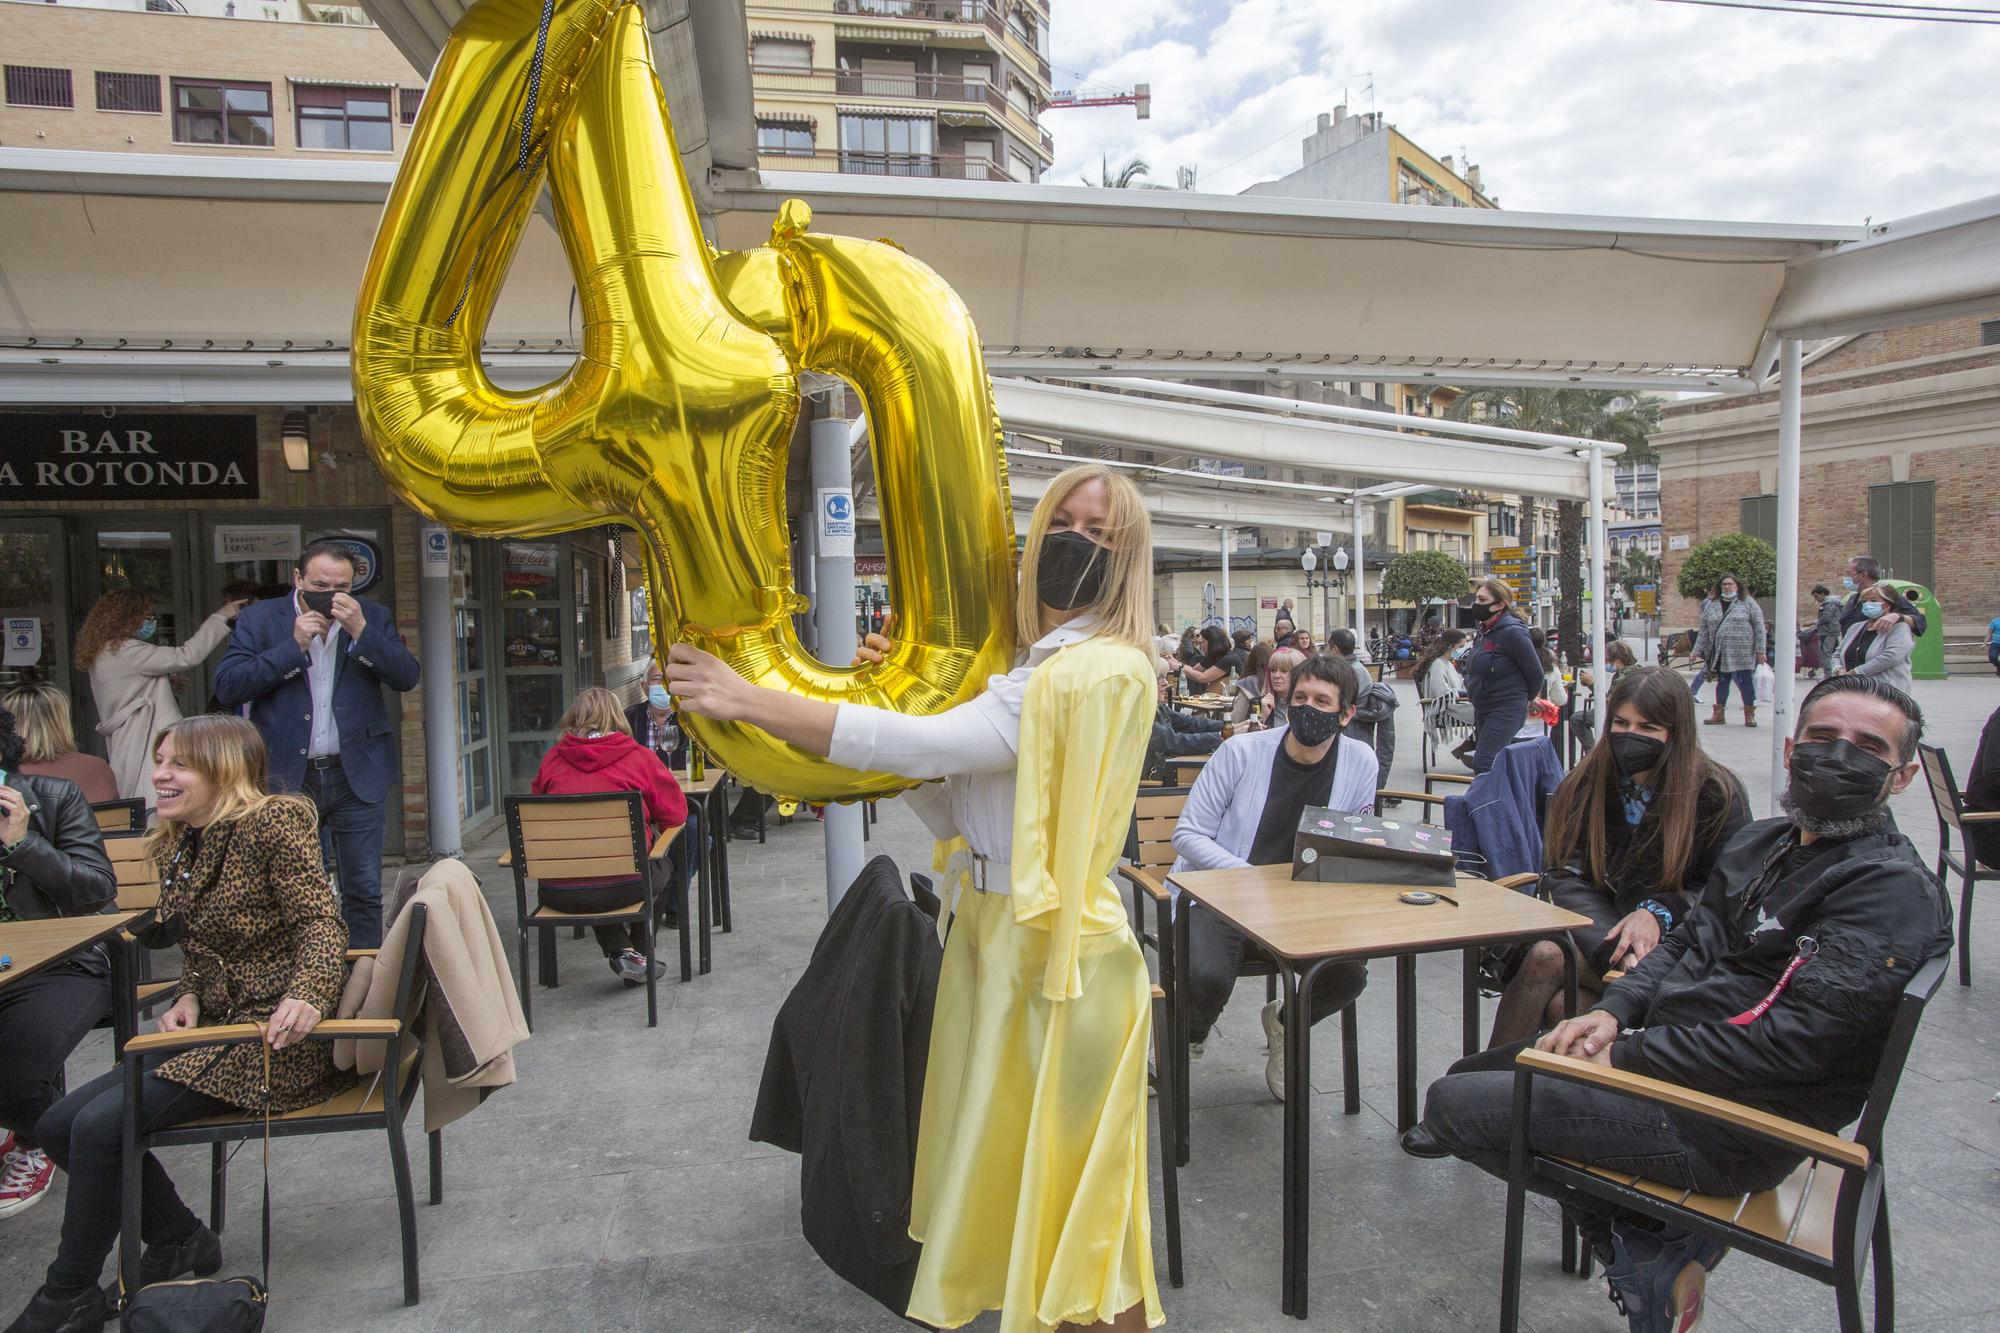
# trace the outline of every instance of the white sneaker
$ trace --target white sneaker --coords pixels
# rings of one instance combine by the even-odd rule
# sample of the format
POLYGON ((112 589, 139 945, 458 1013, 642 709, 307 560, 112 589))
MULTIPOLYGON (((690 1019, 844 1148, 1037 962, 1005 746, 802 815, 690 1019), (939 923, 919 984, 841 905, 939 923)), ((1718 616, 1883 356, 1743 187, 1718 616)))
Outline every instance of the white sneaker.
POLYGON ((1207 1039, 1197 1041, 1191 1040, 1188 1044, 1188 1057, 1190 1062, 1200 1060, 1204 1054, 1207 1039))
POLYGON ((1285 1098, 1285 1072, 1284 1023, 1281 1017, 1282 1001, 1274 1000, 1262 1006, 1261 1020, 1267 1043, 1266 1082, 1274 1097, 1282 1103, 1285 1098))

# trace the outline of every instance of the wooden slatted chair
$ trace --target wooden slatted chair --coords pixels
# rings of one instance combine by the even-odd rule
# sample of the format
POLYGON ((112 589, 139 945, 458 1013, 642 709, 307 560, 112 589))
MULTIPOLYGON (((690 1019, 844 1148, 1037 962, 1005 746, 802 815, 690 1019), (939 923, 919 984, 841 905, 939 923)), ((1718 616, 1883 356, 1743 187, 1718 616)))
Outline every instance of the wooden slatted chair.
MULTIPOLYGON (((421 1068, 423 987, 420 968, 427 917, 423 905, 415 903, 390 1019, 324 1019, 307 1038, 313 1041, 352 1040, 386 1042, 382 1070, 318 1105, 271 1117, 270 1134, 275 1138, 373 1129, 386 1132, 399 1212, 405 1305, 419 1303, 419 1281, 415 1207, 404 1125, 418 1089, 421 1068)), ((265 1120, 253 1112, 236 1112, 146 1132, 138 1124, 139 1085, 147 1058, 185 1050, 262 1041, 263 1026, 246 1022, 135 1036, 127 1042, 121 1059, 125 1093, 119 1279, 125 1292, 137 1291, 140 1256, 140 1167, 143 1153, 159 1147, 203 1143, 212 1145, 210 1227, 220 1233, 225 1221, 226 1143, 263 1136, 265 1120)), ((441 1130, 427 1134, 430 1203, 442 1200, 441 1130)), ((349 961, 373 950, 349 951, 349 961)))
POLYGON ((147 825, 147 808, 144 800, 139 797, 118 800, 91 803, 90 807, 96 819, 100 832, 107 835, 131 832, 144 833, 147 825))
POLYGON ((1882 1143, 1884 1125, 1925 1006, 1941 984, 1948 959, 1940 956, 1918 970, 1906 987, 1887 1036, 1863 1112, 1851 1140, 1716 1096, 1610 1067, 1532 1050, 1523 1051, 1517 1065, 1503 1263, 1501 1329, 1511 1333, 1519 1323, 1522 1237, 1526 1186, 1531 1177, 1563 1185, 1832 1285, 1841 1333, 1862 1330, 1861 1284, 1872 1259, 1875 1329, 1891 1329, 1894 1315, 1893 1265, 1882 1143), (1774 1189, 1744 1196, 1708 1196, 1530 1150, 1526 1137, 1536 1080, 1553 1078, 1599 1086, 1697 1118, 1716 1121, 1806 1155, 1795 1174, 1774 1189))
MULTIPOLYGON (((1171 897, 1163 878, 1176 857, 1171 837, 1190 790, 1189 786, 1142 788, 1136 800, 1125 854, 1126 860, 1117 871, 1135 890, 1128 901, 1134 933, 1143 947, 1151 947, 1157 957, 1157 971, 1164 994, 1160 1010, 1170 1032, 1177 1032, 1178 987, 1176 977, 1171 916, 1171 897), (1151 903, 1153 923, 1149 931, 1144 906, 1151 903)), ((1163 1135, 1163 1147, 1179 1166, 1187 1161, 1188 1146, 1185 1108, 1183 1063, 1178 1053, 1172 1059, 1155 1065, 1162 1083, 1171 1078, 1175 1083, 1173 1135, 1163 1135)))
MULTIPOLYGON (((541 932, 542 982, 555 986, 553 927, 639 923, 645 932, 647 959, 657 956, 656 892, 647 862, 668 856, 683 829, 667 829, 648 850, 642 797, 637 791, 564 795, 510 796, 503 801, 510 850, 506 862, 513 872, 516 893, 520 991, 524 1016, 531 1029, 530 933, 541 932), (528 880, 603 880, 607 886, 631 886, 632 904, 606 912, 565 912, 544 906, 529 907, 528 880)), ((689 926, 689 874, 685 859, 675 879, 683 982, 692 977, 689 926)), ((645 983, 648 1026, 657 1026, 657 981, 649 966, 645 983)))
MULTIPOLYGON (((128 831, 104 836, 103 843, 113 867, 117 885, 116 905, 120 911, 150 911, 157 906, 161 890, 157 867, 147 850, 144 837, 128 831)), ((179 978, 153 976, 150 950, 134 949, 137 961, 133 974, 136 980, 129 1006, 114 1006, 114 1024, 120 1045, 136 1031, 135 1015, 148 1013, 170 998, 179 978)), ((129 930, 120 937, 123 947, 133 949, 129 930)))
POLYGON ((1920 744, 1918 750, 1939 821, 1939 856, 1934 870, 1941 884, 1949 884, 1948 871, 1960 879, 1957 943, 1960 985, 1970 985, 1970 924, 1975 886, 1980 882, 2000 881, 2000 871, 1980 867, 1966 834, 1966 826, 2000 822, 2000 812, 1975 812, 1964 810, 1962 798, 1945 751, 1941 747, 1920 744), (1960 834, 1961 848, 1954 854, 1951 845, 1951 833, 1955 830, 1960 834))

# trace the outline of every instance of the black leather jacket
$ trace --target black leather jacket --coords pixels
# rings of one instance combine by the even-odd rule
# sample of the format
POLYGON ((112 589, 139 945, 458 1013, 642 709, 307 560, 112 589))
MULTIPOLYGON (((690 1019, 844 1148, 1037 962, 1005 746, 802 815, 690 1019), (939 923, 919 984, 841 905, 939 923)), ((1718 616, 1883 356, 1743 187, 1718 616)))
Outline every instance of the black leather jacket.
MULTIPOLYGON (((1916 970, 1951 947, 1950 914, 1941 888, 1901 832, 1885 832, 1798 849, 1791 821, 1779 817, 1746 825, 1720 853, 1700 905, 1638 967, 1607 990, 1599 1004, 1627 1029, 1610 1047, 1614 1066, 1730 1098, 1835 1133, 1859 1116, 1902 991, 1916 970), (1804 939, 1816 949, 1759 1017, 1741 1025, 1729 1023, 1771 995, 1804 939)), ((1701 1138, 1722 1137, 1735 1155, 1789 1171, 1799 1156, 1701 1121, 1701 1138)))
POLYGON ((117 882, 95 818, 79 786, 65 779, 12 772, 5 783, 25 796, 29 811, 29 833, 10 855, 0 855, 0 865, 12 873, 6 894, 10 908, 23 920, 114 911, 117 882))

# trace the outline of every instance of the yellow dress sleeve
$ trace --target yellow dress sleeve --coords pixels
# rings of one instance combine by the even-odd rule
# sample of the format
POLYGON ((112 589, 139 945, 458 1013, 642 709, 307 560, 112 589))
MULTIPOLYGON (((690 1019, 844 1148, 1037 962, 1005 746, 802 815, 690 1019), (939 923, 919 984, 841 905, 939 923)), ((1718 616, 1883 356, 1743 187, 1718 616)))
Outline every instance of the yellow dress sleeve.
POLYGON ((1098 890, 1123 844, 1135 798, 1154 692, 1142 672, 1125 671, 1118 656, 1070 650, 1078 655, 1076 662, 1051 661, 1031 677, 1022 710, 1012 848, 1014 913, 1018 924, 1046 930, 1050 936, 1042 992, 1051 1001, 1077 998, 1082 992, 1079 956, 1080 936, 1114 927, 1122 917, 1098 890))

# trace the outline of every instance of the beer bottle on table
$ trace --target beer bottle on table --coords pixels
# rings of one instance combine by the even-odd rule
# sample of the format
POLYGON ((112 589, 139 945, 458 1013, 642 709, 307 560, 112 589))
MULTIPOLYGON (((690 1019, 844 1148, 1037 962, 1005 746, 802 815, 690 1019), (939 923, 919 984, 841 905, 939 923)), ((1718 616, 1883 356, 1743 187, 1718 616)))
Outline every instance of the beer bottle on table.
POLYGON ((690 778, 692 783, 701 783, 705 777, 705 761, 702 746, 690 736, 688 743, 689 749, 690 778))

